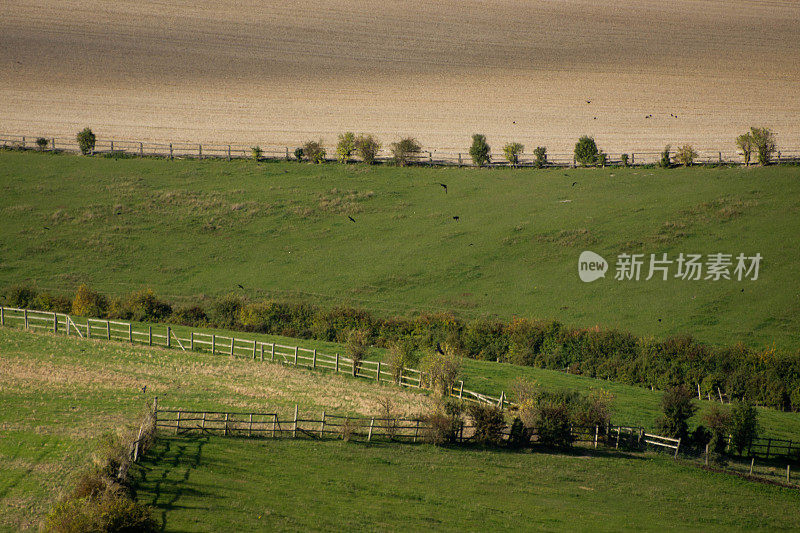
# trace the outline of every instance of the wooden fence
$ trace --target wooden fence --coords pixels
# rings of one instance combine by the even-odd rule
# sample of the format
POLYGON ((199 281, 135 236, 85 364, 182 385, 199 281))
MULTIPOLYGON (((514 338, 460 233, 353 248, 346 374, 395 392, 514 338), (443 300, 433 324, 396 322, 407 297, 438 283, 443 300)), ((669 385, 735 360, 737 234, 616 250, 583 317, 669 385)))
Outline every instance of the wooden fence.
MULTIPOLYGON (((277 362, 312 369, 327 370, 381 383, 391 383, 405 387, 428 388, 425 372, 411 368, 401 368, 396 371, 390 364, 380 361, 363 361, 355 363, 352 359, 339 354, 329 355, 314 349, 270 343, 257 340, 197 331, 189 328, 182 328, 178 333, 169 325, 144 325, 123 321, 88 318, 82 320, 67 314, 0 306, 0 326, 20 326, 26 329, 50 331, 54 333, 89 338, 124 341, 187 351, 201 352, 247 358, 261 362, 277 362)), ((451 395, 464 400, 498 405, 503 408, 513 404, 507 400, 504 392, 496 397, 465 389, 462 380, 452 387, 451 395)))
MULTIPOLYGON (((93 153, 102 154, 144 157, 237 159, 252 158, 252 145, 216 143, 191 143, 185 142, 163 143, 123 140, 97 139, 93 153)), ((60 152, 80 153, 75 137, 12 135, 3 134, 0 138, 3 148, 33 149, 60 152), (35 142, 40 138, 47 140, 46 146, 40 149, 35 142)), ((467 152, 457 152, 438 150, 428 150, 418 154, 412 159, 417 165, 474 166, 467 152)), ((699 164, 744 164, 740 153, 729 150, 701 150, 695 161, 699 164)), ((294 160, 293 147, 264 144, 260 146, 262 150, 262 158, 274 160, 294 160)), ((660 160, 661 151, 642 151, 627 152, 630 166, 655 164, 660 160)), ((547 155, 548 167, 575 167, 576 163, 573 153, 553 153, 547 155)), ((775 156, 776 162, 800 162, 800 150, 778 151, 775 156)), ((535 163, 534 153, 522 153, 515 167, 532 167, 535 163)), ((493 153, 490 166, 508 167, 512 166, 501 153, 493 153)), ((608 154, 608 165, 622 164, 622 154, 608 154)), ((387 162, 392 159, 390 152, 384 150, 377 156, 377 161, 387 162)), ((334 154, 336 149, 329 149, 328 153, 334 154)))

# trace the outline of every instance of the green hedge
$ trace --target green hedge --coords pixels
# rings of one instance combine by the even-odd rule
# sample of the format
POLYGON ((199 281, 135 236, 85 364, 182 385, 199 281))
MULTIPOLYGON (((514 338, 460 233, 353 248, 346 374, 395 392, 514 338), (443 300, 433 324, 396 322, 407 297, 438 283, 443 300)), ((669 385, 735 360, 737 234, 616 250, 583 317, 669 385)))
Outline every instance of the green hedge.
MULTIPOLYGON (((793 353, 758 350, 741 345, 714 347, 699 342, 687 335, 660 340, 637 337, 629 333, 613 330, 571 328, 558 322, 516 318, 509 322, 482 319, 467 321, 448 313, 421 314, 415 317, 379 317, 365 310, 345 307, 324 308, 300 301, 250 301, 233 294, 220 297, 207 309, 197 305, 177 309, 159 300, 147 290, 122 300, 130 302, 136 316, 144 314, 155 320, 198 326, 224 327, 238 330, 345 343, 350 330, 366 331, 369 343, 384 348, 401 339, 410 341, 419 349, 428 350, 444 342, 466 357, 558 370, 628 384, 664 389, 682 383, 694 390, 700 385, 702 393, 716 395, 718 388, 732 398, 778 409, 800 411, 800 350, 793 353)), ((2 298, 7 305, 32 306, 60 312, 69 311, 68 298, 40 292, 34 287, 17 285, 6 289, 2 298)), ((79 299, 85 300, 89 292, 102 301, 109 300, 82 286, 79 299)), ((82 306, 102 310, 102 306, 82 306)))

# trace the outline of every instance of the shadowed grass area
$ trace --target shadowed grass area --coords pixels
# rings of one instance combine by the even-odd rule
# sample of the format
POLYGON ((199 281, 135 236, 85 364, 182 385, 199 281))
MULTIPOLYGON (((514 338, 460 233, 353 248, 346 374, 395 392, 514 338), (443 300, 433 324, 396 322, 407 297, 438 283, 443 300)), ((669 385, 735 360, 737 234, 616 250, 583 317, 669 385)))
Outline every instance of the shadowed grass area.
POLYGON ((731 476, 706 472, 663 456, 650 455, 633 457, 607 453, 563 455, 437 448, 427 445, 369 445, 337 441, 273 440, 259 441, 213 437, 167 437, 160 440, 136 472, 139 501, 153 505, 168 531, 270 530, 279 531, 338 530, 433 530, 442 531, 511 530, 698 530, 709 531, 799 529, 800 494, 795 490, 749 483, 731 476))
POLYGON ((176 301, 189 301, 233 291, 242 283, 248 296, 297 296, 327 305, 346 303, 384 314, 450 309, 463 316, 531 317, 560 320, 572 325, 623 329, 641 336, 665 337, 685 332, 712 343, 797 349, 800 344, 798 249, 790 244, 800 232, 800 167, 651 169, 640 168, 517 170, 376 167, 242 161, 181 161, 95 158, 0 151, 0 215, 5 220, 0 233, 0 285, 34 279, 42 288, 72 290, 81 281, 118 296, 147 286, 176 301), (576 270, 578 255, 587 248, 604 256, 613 266, 618 253, 668 254, 673 260, 680 253, 760 253, 764 258, 758 281, 684 281, 679 279, 615 282, 612 272, 592 284, 581 283, 576 270), (438 183, 448 183, 447 195, 438 183))

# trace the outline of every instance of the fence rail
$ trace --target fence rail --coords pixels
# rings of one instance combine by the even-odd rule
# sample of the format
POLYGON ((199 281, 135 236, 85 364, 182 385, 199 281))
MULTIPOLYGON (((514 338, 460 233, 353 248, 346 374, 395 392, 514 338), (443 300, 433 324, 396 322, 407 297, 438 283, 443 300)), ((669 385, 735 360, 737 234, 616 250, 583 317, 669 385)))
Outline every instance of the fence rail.
MULTIPOLYGON (((204 159, 211 158, 230 160, 252 158, 253 145, 216 143, 160 142, 105 139, 96 139, 94 153, 125 156, 204 159)), ((56 152, 81 153, 75 137, 62 137, 0 134, 0 142, 3 148, 33 149, 56 152), (41 148, 37 144, 37 139, 43 139, 47 142, 41 148)), ((468 152, 458 152, 443 150, 428 150, 415 155, 412 159, 415 164, 443 166, 474 166, 468 152)), ((700 165, 717 164, 745 164, 739 151, 723 150, 700 150, 695 162, 700 165)), ((500 167, 531 167, 536 165, 534 153, 521 153, 518 162, 512 166, 502 153, 493 153, 489 166, 500 167)), ((639 150, 626 153, 629 166, 657 164, 661 157, 661 151, 639 150)), ((263 159, 280 160, 289 160, 294 158, 292 147, 266 144, 260 145, 263 159)), ((575 167, 577 163, 572 153, 547 153, 547 167, 575 167)), ((777 162, 800 162, 800 150, 784 150, 776 153, 777 162)), ((607 165, 622 164, 623 153, 610 153, 608 157, 607 165)), ((377 162, 389 162, 392 158, 390 151, 384 150, 378 153, 377 162)), ((327 153, 335 153, 335 149, 329 149, 327 153)))
MULTIPOLYGON (((50 331, 57 334, 74 335, 79 337, 121 341, 188 351, 227 355, 231 357, 247 358, 261 362, 276 362, 316 370, 325 370, 382 383, 391 383, 405 387, 430 388, 424 372, 411 368, 394 369, 391 364, 380 361, 355 361, 337 353, 333 355, 323 353, 315 349, 265 342, 257 340, 184 329, 179 335, 170 325, 147 326, 124 321, 87 318, 82 320, 63 313, 0 306, 0 326, 20 326, 25 329, 50 331)), ((504 391, 498 398, 463 388, 463 381, 459 381, 450 391, 451 395, 463 400, 497 405, 503 408, 513 404, 506 399, 504 391)))

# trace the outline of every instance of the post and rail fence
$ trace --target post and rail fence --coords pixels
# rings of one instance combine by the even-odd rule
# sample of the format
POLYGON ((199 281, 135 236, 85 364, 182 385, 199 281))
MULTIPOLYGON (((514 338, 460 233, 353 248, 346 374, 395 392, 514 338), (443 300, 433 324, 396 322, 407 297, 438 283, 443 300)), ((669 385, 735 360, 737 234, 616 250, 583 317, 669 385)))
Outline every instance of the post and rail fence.
MULTIPOLYGON (((174 159, 253 159, 253 144, 178 142, 157 142, 129 140, 96 139, 93 154, 139 157, 154 157, 174 159)), ((75 137, 61 137, 0 134, 0 143, 3 148, 56 152, 81 153, 75 137), (43 147, 37 146, 36 139, 45 139, 48 143, 43 147)), ((474 166, 468 152, 434 149, 422 151, 411 158, 413 164, 435 166, 474 166)), ((742 154, 731 150, 699 150, 695 165, 744 165, 742 154)), ((627 152, 629 166, 652 165, 658 163, 661 157, 661 150, 639 150, 627 152)), ((534 153, 523 153, 516 164, 509 163, 502 153, 493 153, 488 167, 532 167, 536 165, 534 153)), ((260 157, 265 160, 292 160, 293 148, 271 144, 260 145, 260 157)), ((547 153, 547 167, 576 167, 577 163, 573 153, 547 153)), ((776 152, 774 160, 779 163, 800 163, 800 150, 783 150, 776 152)), ((623 163, 623 153, 608 154, 607 165, 619 165, 623 163)), ((393 159, 389 151, 383 149, 375 160, 384 163, 393 159)), ((333 148, 327 153, 336 153, 333 148)))

